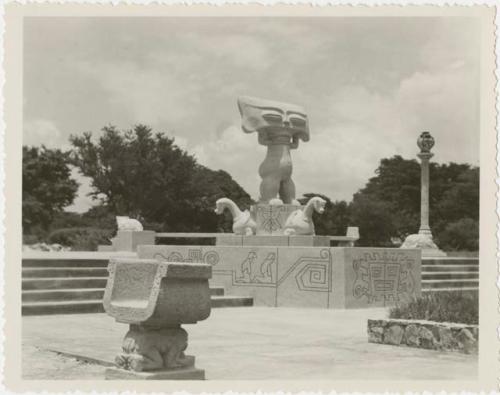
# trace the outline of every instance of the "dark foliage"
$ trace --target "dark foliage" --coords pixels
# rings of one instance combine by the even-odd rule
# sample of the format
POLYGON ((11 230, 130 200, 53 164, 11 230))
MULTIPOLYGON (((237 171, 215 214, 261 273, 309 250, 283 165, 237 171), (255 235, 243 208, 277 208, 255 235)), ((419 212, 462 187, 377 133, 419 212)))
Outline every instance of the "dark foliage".
POLYGON ((81 251, 96 251, 99 244, 110 244, 110 240, 115 233, 115 229, 105 229, 93 227, 75 227, 73 228, 68 228, 58 229, 50 233, 47 238, 47 243, 55 243, 72 248, 72 250, 81 251))
MULTIPOLYGON (((355 194, 349 207, 351 223, 360 229, 359 245, 372 246, 391 246, 394 239, 404 240, 409 234, 417 233, 420 223, 420 164, 415 160, 406 160, 399 156, 386 159, 382 159, 374 177, 369 180, 365 187, 355 194)), ((467 234, 463 225, 477 223, 479 218, 479 169, 466 164, 451 163, 441 165, 430 163, 430 222, 436 243, 443 249, 468 250, 476 248, 479 237, 478 226, 471 226, 467 234)))
POLYGON ((92 178, 93 196, 100 201, 107 216, 124 215, 139 219, 146 228, 157 231, 190 232, 213 232, 231 229, 230 215, 218 216, 214 213, 215 201, 222 197, 229 197, 241 207, 246 209, 252 202, 249 195, 223 170, 214 171, 198 164, 192 156, 175 145, 174 140, 160 133, 154 134, 148 126, 138 125, 132 130, 122 132, 113 127, 104 127, 102 136, 95 142, 91 139, 91 133, 70 137, 74 148, 73 162, 84 175, 92 178))
POLYGON ((52 150, 45 147, 31 147, 23 146, 22 215, 23 234, 40 236, 46 231, 56 215, 73 202, 77 192, 78 186, 77 182, 71 178, 71 171, 69 163, 69 154, 60 150, 52 150))

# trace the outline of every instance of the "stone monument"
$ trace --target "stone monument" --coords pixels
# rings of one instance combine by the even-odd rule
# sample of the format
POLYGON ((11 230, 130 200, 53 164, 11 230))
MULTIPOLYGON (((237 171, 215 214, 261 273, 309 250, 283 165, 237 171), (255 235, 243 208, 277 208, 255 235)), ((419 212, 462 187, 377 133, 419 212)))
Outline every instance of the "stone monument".
POLYGON ((422 256, 427 257, 443 257, 447 254, 440 250, 434 242, 429 222, 429 160, 433 157, 433 153, 430 152, 435 143, 434 139, 429 132, 422 132, 417 141, 420 151, 417 155, 421 160, 421 207, 420 226, 418 234, 409 235, 404 242, 401 248, 416 248, 422 250, 422 256))
POLYGON ((296 199, 295 185, 292 179, 292 172, 293 168, 291 154, 291 150, 298 148, 300 140, 307 142, 310 138, 308 120, 305 110, 297 105, 244 96, 238 99, 238 106, 242 121, 242 130, 246 133, 257 133, 258 143, 267 147, 266 157, 259 167, 259 174, 261 178, 259 203, 249 208, 256 223, 255 235, 283 235, 285 230, 285 223, 291 214, 301 208, 300 204, 296 199))
POLYGON ((295 105, 260 99, 243 97, 238 100, 243 132, 257 134, 259 143, 267 147, 267 154, 259 169, 261 180, 259 202, 247 209, 238 206, 226 196, 216 202, 215 213, 222 214, 226 209, 231 212, 233 219, 233 232, 217 236, 215 246, 199 245, 142 245, 137 248, 138 258, 168 262, 206 263, 212 267, 212 284, 224 287, 229 295, 252 296, 254 305, 278 307, 343 308, 377 307, 393 305, 420 295, 421 290, 420 251, 416 249, 378 248, 354 248, 354 243, 359 237, 358 227, 349 227, 345 236, 330 236, 316 235, 313 220, 314 213, 321 214, 325 211, 325 200, 318 196, 313 197, 302 207, 296 199, 295 186, 292 180, 292 161, 290 151, 298 147, 300 141, 309 141, 308 119, 304 109, 295 105), (340 243, 336 248, 329 245, 332 239, 340 243))
POLYGON ((194 367, 194 357, 183 354, 188 344, 187 333, 180 324, 193 324, 210 316, 211 306, 208 280, 211 276, 211 266, 203 263, 189 263, 161 262, 157 260, 130 258, 113 258, 108 265, 109 276, 103 300, 104 310, 118 322, 128 324, 129 329, 124 338, 121 352, 115 357, 116 367, 106 369, 106 379, 129 379, 133 380, 154 379, 164 379, 173 380, 184 379, 195 380, 204 379, 204 371, 194 367))
POLYGON ((295 186, 292 180, 292 162, 290 150, 298 148, 299 140, 309 141, 309 130, 307 116, 303 108, 295 105, 250 97, 239 97, 238 106, 242 119, 242 130, 247 133, 258 133, 258 143, 267 146, 267 154, 258 171, 262 179, 260 187, 260 203, 268 203, 279 196, 281 203, 299 205, 295 197, 295 186))

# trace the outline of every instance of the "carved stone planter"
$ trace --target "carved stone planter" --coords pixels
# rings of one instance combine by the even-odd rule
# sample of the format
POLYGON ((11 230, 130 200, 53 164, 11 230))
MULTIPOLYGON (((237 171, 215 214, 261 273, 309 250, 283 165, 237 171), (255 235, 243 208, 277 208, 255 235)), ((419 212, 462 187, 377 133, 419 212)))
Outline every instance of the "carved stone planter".
POLYGON ((188 344, 187 333, 180 324, 192 324, 205 319, 210 315, 211 306, 208 280, 211 276, 211 266, 204 264, 161 262, 155 260, 131 258, 115 258, 110 261, 108 268, 109 276, 103 302, 105 311, 118 322, 130 324, 130 328, 123 341, 122 352, 115 357, 117 367, 106 370, 106 379, 204 379, 204 371, 194 367, 194 357, 183 354, 188 344))

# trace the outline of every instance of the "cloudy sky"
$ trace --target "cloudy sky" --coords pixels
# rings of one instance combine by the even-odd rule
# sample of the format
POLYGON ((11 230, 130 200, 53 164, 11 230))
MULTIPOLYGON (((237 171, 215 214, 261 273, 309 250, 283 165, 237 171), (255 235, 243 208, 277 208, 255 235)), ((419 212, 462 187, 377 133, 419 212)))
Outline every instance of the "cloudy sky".
MULTIPOLYGON (((26 18, 24 28, 24 144, 68 148, 68 135, 91 131, 98 136, 102 127, 110 124, 127 129, 140 122, 174 137, 179 145, 195 155, 200 163, 212 168, 227 170, 254 198, 258 198, 259 177, 257 169, 265 155, 265 147, 257 145, 257 136, 243 134, 235 99, 240 95, 247 95, 300 104, 306 108, 310 120, 311 140, 292 152, 297 196, 307 192, 323 193, 333 199, 348 199, 372 177, 380 159, 398 154, 406 158, 415 158, 417 137, 422 130, 429 130, 436 138, 435 157, 436 162, 466 162, 479 165, 479 28, 472 18, 217 18, 116 18, 26 18)), ((85 211, 89 206, 88 183, 84 181, 72 210, 85 211)))

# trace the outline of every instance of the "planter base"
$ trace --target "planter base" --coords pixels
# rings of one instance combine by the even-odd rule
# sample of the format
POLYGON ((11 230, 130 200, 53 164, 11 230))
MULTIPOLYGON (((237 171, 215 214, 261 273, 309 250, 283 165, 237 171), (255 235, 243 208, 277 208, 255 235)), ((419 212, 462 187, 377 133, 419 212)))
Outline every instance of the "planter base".
POLYGON ((107 368, 105 372, 105 379, 108 380, 205 380, 205 371, 194 367, 190 367, 186 368, 155 371, 145 372, 137 372, 116 368, 107 368))

